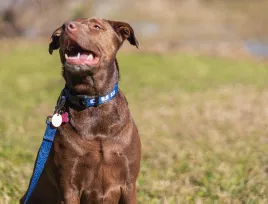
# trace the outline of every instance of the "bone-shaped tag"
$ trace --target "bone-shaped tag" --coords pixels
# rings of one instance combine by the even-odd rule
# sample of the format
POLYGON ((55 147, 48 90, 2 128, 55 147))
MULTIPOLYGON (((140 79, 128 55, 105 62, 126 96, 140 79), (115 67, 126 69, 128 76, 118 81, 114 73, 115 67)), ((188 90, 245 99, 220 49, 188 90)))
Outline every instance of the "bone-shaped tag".
POLYGON ((69 122, 69 117, 68 112, 63 112, 65 113, 61 114, 62 120, 62 122, 67 123, 69 122))

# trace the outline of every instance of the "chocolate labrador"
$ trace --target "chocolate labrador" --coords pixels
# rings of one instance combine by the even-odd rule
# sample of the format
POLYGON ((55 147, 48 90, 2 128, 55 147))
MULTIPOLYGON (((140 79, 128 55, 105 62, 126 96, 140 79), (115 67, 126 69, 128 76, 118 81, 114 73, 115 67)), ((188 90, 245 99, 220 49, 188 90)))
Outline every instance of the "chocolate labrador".
MULTIPOLYGON (((27 203, 42 204, 50 204, 107 203, 136 203, 136 180, 140 169, 141 147, 138 131, 128 108, 128 101, 119 89, 111 100, 88 107, 81 99, 86 97, 91 98, 108 95, 119 81, 119 71, 116 54, 125 39, 138 48, 138 42, 135 37, 132 27, 127 23, 96 18, 83 18, 65 23, 52 34, 49 50, 51 55, 54 50, 59 49, 60 57, 63 66, 62 73, 66 83, 66 88, 71 94, 63 108, 69 113, 69 121, 58 127, 50 154, 36 187, 27 203)), ((25 199, 25 194, 19 202, 23 203, 25 199)))

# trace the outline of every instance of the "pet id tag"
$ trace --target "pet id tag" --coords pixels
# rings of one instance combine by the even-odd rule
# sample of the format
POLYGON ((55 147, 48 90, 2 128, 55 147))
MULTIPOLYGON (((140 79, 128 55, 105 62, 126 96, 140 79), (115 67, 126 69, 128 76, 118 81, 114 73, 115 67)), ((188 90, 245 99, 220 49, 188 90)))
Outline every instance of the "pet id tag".
POLYGON ((54 114, 51 120, 53 126, 55 127, 59 127, 62 123, 62 116, 60 114, 56 113, 57 114, 54 114))

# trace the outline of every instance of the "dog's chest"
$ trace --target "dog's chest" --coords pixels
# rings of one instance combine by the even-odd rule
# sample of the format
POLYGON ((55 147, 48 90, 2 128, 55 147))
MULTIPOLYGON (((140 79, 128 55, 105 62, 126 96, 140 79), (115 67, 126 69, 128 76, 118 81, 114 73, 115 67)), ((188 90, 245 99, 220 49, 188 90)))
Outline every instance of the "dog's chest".
POLYGON ((111 138, 97 138, 90 140, 86 140, 69 137, 65 135, 65 139, 61 136, 56 137, 53 148, 52 161, 56 173, 61 181, 67 181, 65 185, 69 185, 68 182, 75 186, 81 190, 98 191, 102 189, 102 194, 106 194, 111 189, 125 185, 130 176, 129 163, 129 159, 122 149, 122 145, 117 141, 111 138))

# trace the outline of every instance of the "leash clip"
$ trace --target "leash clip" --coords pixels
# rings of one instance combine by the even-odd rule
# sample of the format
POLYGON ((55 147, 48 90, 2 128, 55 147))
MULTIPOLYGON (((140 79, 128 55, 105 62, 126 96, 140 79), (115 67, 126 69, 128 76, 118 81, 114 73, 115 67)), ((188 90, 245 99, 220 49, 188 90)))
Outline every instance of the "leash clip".
POLYGON ((51 122, 52 116, 47 116, 46 121, 47 126, 48 125, 52 123, 51 122))

